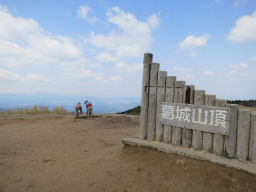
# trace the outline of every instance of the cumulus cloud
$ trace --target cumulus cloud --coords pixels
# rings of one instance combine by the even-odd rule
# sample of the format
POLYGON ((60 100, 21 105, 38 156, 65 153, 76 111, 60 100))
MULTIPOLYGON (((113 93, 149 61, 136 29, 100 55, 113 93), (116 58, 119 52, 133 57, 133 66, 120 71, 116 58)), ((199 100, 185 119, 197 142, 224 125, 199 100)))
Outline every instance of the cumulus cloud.
POLYGON ((91 23, 96 23, 98 20, 98 18, 94 16, 91 15, 93 11, 89 6, 85 5, 84 6, 80 6, 77 11, 77 14, 78 18, 81 18, 90 22, 91 23))
POLYGON ((256 39, 256 11, 254 11, 252 15, 246 15, 241 17, 236 21, 235 25, 231 30, 229 34, 227 35, 227 39, 231 41, 240 42, 255 41, 256 39))
MULTIPOLYGON (((69 70, 73 68, 73 69, 78 70, 81 68, 86 68, 87 64, 87 60, 83 56, 79 45, 74 43, 74 42, 71 38, 59 35, 55 36, 44 31, 35 20, 31 19, 16 17, 9 13, 7 9, 0 9, 0 65, 9 68, 19 68, 30 65, 32 66, 37 65, 53 65, 58 67, 65 72, 67 76, 71 76, 69 70)), ((32 75, 28 78, 30 79, 36 78, 39 79, 41 78, 32 75)), ((90 77, 87 72, 83 78, 90 77)), ((89 71, 87 68, 83 70, 89 71)))
POLYGON ((215 74, 215 72, 213 71, 207 70, 202 73, 207 76, 211 76, 215 74))
POLYGON ((198 37, 191 35, 190 35, 186 37, 183 41, 179 43, 179 47, 182 51, 183 50, 188 53, 188 55, 192 56, 192 57, 196 56, 196 54, 195 49, 199 47, 206 46, 209 38, 211 36, 207 35, 203 35, 198 37))
MULTIPOLYGON (((150 51, 152 38, 151 36, 152 30, 159 26, 160 20, 158 14, 153 14, 144 20, 139 20, 136 16, 117 7, 113 7, 106 12, 107 25, 113 28, 107 33, 96 33, 92 31, 83 40, 79 39, 74 39, 70 37, 56 34, 52 34, 44 30, 36 20, 30 18, 18 17, 9 12, 7 8, 0 8, 0 68, 2 68, 0 75, 0 79, 17 82, 20 81, 30 89, 29 83, 38 82, 53 82, 41 74, 36 72, 49 68, 52 69, 49 73, 64 82, 56 82, 60 87, 64 84, 68 82, 69 86, 74 82, 86 82, 82 80, 113 81, 121 81, 123 78, 119 76, 112 76, 112 71, 125 72, 134 72, 142 69, 142 65, 138 60, 144 52, 150 51), (102 73, 103 69, 98 67, 96 72, 93 68, 94 62, 101 66, 108 64, 110 68, 102 73), (89 56, 85 58, 84 51, 89 56), (24 76, 24 69, 28 71, 24 76), (15 72, 22 71, 21 75, 15 72)), ((93 16, 93 10, 87 6, 81 6, 77 11, 77 17, 89 21, 93 16)), ((14 84, 9 84, 5 83, 5 88, 14 84)))
POLYGON ((188 36, 183 40, 183 41, 179 43, 179 47, 182 49, 192 49, 203 46, 207 45, 207 42, 210 36, 209 35, 205 35, 198 37, 196 37, 192 35, 188 36))
POLYGON ((147 21, 148 25, 152 28, 157 28, 158 27, 160 22, 160 18, 155 14, 154 14, 150 16, 149 16, 147 21))
MULTIPOLYGON (((114 7, 109 9, 106 14, 108 22, 116 26, 117 26, 117 30, 110 31, 107 35, 103 34, 95 34, 95 32, 91 32, 88 38, 83 41, 90 44, 98 50, 103 50, 103 52, 109 52, 97 55, 97 59, 103 62, 114 62, 116 67, 120 69, 120 62, 127 58, 132 59, 140 57, 143 53, 149 51, 151 44, 151 34, 152 30, 158 26, 160 21, 159 17, 156 14, 150 15, 146 21, 141 21, 136 18, 136 16, 128 12, 123 11, 118 7, 114 7)), ((138 69, 140 68, 135 66, 133 62, 129 63, 127 62, 124 66, 130 66, 134 69, 138 69)))

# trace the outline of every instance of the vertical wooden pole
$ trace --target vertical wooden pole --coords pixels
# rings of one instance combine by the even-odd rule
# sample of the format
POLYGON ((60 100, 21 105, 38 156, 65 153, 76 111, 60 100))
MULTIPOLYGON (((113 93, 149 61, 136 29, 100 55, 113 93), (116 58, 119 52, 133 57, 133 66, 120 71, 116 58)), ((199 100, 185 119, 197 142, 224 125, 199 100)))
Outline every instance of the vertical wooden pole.
POLYGON ((224 136, 224 155, 231 158, 234 158, 236 153, 236 149, 237 135, 237 126, 238 118, 238 105, 234 104, 228 104, 225 106, 231 109, 231 113, 230 120, 231 121, 229 133, 228 135, 224 136))
POLYGON ((240 160, 247 160, 248 154, 249 145, 250 121, 250 110, 244 109, 239 109, 238 118, 238 122, 237 139, 237 158, 240 160))
MULTIPOLYGON (((213 134, 208 132, 203 132, 203 150, 208 152, 212 151, 213 145, 213 134)), ((215 105, 216 95, 207 95, 206 93, 205 98, 205 105, 209 106, 213 106, 215 105)))
MULTIPOLYGON (((187 85, 184 87, 183 98, 183 103, 192 104, 193 104, 194 100, 194 89, 195 89, 194 85, 187 85), (189 90, 191 91, 188 91, 189 90)), ((182 128, 182 145, 185 147, 191 147, 192 145, 192 131, 193 130, 184 128, 183 130, 182 128)))
MULTIPOLYGON (((213 134, 213 151, 214 153, 219 155, 223 155, 224 149, 224 135, 218 134, 213 134)), ((220 99, 216 99, 215 102, 215 106, 220 107, 225 107, 227 102, 226 100, 220 99)))
POLYGON ((161 107, 161 103, 159 102, 163 102, 165 99, 165 88, 167 72, 165 71, 159 71, 158 74, 157 92, 157 104, 156 121, 156 140, 158 141, 162 141, 163 139, 163 131, 164 127, 161 123, 160 125, 160 118, 161 110, 160 112, 161 107))
POLYGON ((251 160, 251 161, 256 163, 256 113, 252 114, 251 115, 251 123, 250 136, 250 140, 249 155, 249 160, 251 160))
POLYGON ((155 139, 156 121, 156 116, 157 98, 157 83, 158 77, 157 77, 160 65, 158 64, 160 63, 153 63, 151 65, 150 76, 150 80, 149 99, 148 116, 148 120, 147 139, 149 140, 153 140, 155 139))
MULTIPOLYGON (((174 103, 183 103, 183 90, 185 85, 185 81, 176 81, 175 84, 174 99, 174 103)), ((172 136, 172 144, 177 145, 181 145, 182 137, 182 128, 178 127, 173 127, 172 136)))
POLYGON ((151 53, 145 53, 144 55, 143 68, 143 72, 142 87, 142 91, 141 110, 140 119, 139 138, 142 139, 146 139, 147 133, 148 114, 149 96, 149 90, 150 72, 150 67, 152 62, 153 56, 151 53))
MULTIPOLYGON (((192 147, 196 150, 200 150, 202 149, 203 141, 202 131, 193 130, 192 141, 192 147)), ((205 90, 195 90, 194 93, 194 104, 199 105, 204 105, 205 101, 205 90)))
MULTIPOLYGON (((174 76, 167 76, 166 81, 166 85, 165 98, 165 102, 171 102, 171 104, 174 100, 174 93, 176 77, 174 76)), ((163 139, 165 143, 169 143, 171 142, 172 134, 172 127, 170 126, 164 125, 164 134, 163 139)))

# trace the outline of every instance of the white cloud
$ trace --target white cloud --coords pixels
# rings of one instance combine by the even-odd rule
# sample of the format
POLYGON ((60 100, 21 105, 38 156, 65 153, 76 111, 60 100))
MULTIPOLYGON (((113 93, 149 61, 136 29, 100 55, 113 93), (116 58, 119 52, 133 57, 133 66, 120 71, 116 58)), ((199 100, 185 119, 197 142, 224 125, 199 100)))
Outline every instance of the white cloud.
POLYGON ((152 28, 157 28, 159 25, 160 21, 159 17, 155 14, 154 14, 150 16, 149 16, 147 21, 148 25, 152 28))
MULTIPOLYGON (((0 9, 0 66, 4 66, 8 68, 19 68, 30 65, 49 65, 54 66, 59 68, 66 73, 66 75, 70 77, 73 70, 77 70, 82 69, 86 71, 84 77, 88 77, 89 71, 90 70, 86 69, 88 64, 87 60, 83 57, 81 49, 79 44, 75 44, 71 38, 59 35, 55 36, 44 31, 35 20, 23 18, 15 17, 5 9, 0 9)), ((33 76, 29 77, 32 78, 33 76)))
POLYGON ((182 49, 192 49, 203 46, 207 45, 207 42, 210 36, 209 35, 205 35, 198 37, 196 37, 192 35, 188 36, 183 40, 183 41, 179 43, 179 47, 182 49))
POLYGON ((42 75, 36 74, 31 74, 33 73, 29 74, 28 73, 27 80, 32 81, 40 81, 51 82, 42 75))
POLYGON ((245 69, 248 68, 248 64, 246 63, 242 63, 238 65, 232 65, 232 63, 229 67, 233 69, 240 69, 238 68, 242 69, 241 68, 245 69))
POLYGON ((248 64, 246 63, 242 63, 239 65, 243 68, 248 68, 248 64))
POLYGON ((210 36, 208 35, 203 35, 198 37, 191 35, 190 35, 186 37, 183 41, 179 43, 179 47, 180 49, 185 51, 185 53, 186 53, 190 56, 195 57, 196 55, 195 49, 199 47, 206 46, 207 44, 207 42, 210 36))
POLYGON ((116 60, 116 58, 115 58, 110 54, 106 52, 103 52, 97 55, 97 60, 101 61, 102 62, 115 62, 116 60))
POLYGON ((207 76, 211 76, 215 74, 215 73, 216 72, 207 70, 202 73, 207 76))
POLYGON ((4 70, 0 69, 0 80, 16 81, 23 81, 24 79, 22 76, 16 73, 6 70, 4 70))
POLYGON ((90 22, 91 23, 96 23, 98 20, 98 18, 94 16, 89 16, 89 15, 92 11, 92 10, 89 6, 85 5, 84 6, 80 6, 77 11, 77 14, 78 18, 81 18, 86 20, 90 22))
MULTIPOLYGON (((139 21, 136 16, 128 12, 123 11, 118 7, 113 7, 106 13, 108 22, 116 26, 119 29, 110 31, 107 35, 103 34, 95 34, 95 32, 91 32, 88 38, 84 40, 85 43, 89 43, 97 49, 107 51, 113 58, 107 57, 109 56, 104 55, 104 57, 98 56, 98 59, 103 60, 107 59, 117 63, 121 61, 126 58, 132 59, 140 57, 144 53, 148 51, 151 45, 151 33, 152 29, 157 27, 159 24, 159 19, 157 15, 153 15, 149 16, 147 21, 139 21)), ((126 65, 133 65, 133 63, 126 63, 126 65)))
POLYGON ((86 19, 88 16, 88 12, 92 9, 88 6, 80 6, 77 12, 78 17, 86 19))
POLYGON ((192 70, 191 68, 181 67, 175 66, 174 65, 173 70, 177 76, 183 80, 189 81, 190 80, 194 79, 194 75, 192 74, 192 70))
POLYGON ((256 39, 256 11, 253 11, 255 12, 251 15, 246 15, 239 18, 236 22, 235 26, 231 30, 227 37, 227 39, 231 41, 240 42, 255 41, 256 39))
POLYGON ((229 73, 227 74, 229 74, 231 79, 236 80, 243 79, 256 80, 256 72, 252 71, 241 71, 231 70, 227 72, 229 73))
POLYGON ((111 79, 109 80, 114 81, 119 81, 123 79, 119 76, 113 76, 109 78, 111 79))
POLYGON ((180 67, 175 66, 174 68, 173 66, 173 70, 176 72, 183 73, 188 73, 192 72, 192 69, 188 68, 180 67))
POLYGON ((250 59, 255 62, 256 62, 256 56, 255 56, 250 59))
POLYGON ((0 80, 4 80, 20 82, 31 81, 39 81, 50 82, 49 80, 42 75, 39 74, 31 73, 26 76, 25 77, 17 73, 11 71, 0 69, 0 80))
POLYGON ((138 63, 130 65, 124 64, 126 63, 119 61, 121 62, 117 62, 115 65, 118 70, 125 72, 131 72, 138 71, 142 70, 143 66, 142 64, 138 63))
MULTIPOLYGON (((12 87, 12 92, 23 91, 24 86, 28 92, 39 89, 40 91, 53 92, 70 90, 78 92, 84 92, 80 87, 85 85, 95 92, 95 87, 90 84, 92 82, 98 85, 95 81, 106 82, 119 81, 128 76, 115 76, 112 72, 132 72, 142 70, 141 56, 150 50, 152 38, 151 35, 152 30, 159 26, 159 16, 154 14, 143 20, 139 20, 136 16, 117 7, 115 7, 106 12, 107 26, 112 29, 107 33, 101 33, 91 32, 84 41, 56 34, 52 34, 42 28, 38 22, 34 19, 15 16, 6 9, 0 9, 0 68, 2 68, 0 81, 6 79, 1 87, 1 92, 9 91, 8 87, 12 87), (100 67, 95 72, 95 62, 99 66, 108 65, 108 68, 100 67), (55 85, 46 82, 52 82, 51 77, 55 79, 55 85), (37 83, 45 86, 44 88, 38 87, 37 83), (46 69, 49 69, 49 74, 46 75, 46 69), (11 81, 16 82, 6 82, 6 80, 11 81), (17 82, 23 82, 19 85, 17 82), (123 65, 119 63, 126 63, 123 65)), ((82 19, 87 19, 92 17, 93 9, 83 9, 77 16, 82 19)), ((100 87, 104 90, 106 87, 100 87)))

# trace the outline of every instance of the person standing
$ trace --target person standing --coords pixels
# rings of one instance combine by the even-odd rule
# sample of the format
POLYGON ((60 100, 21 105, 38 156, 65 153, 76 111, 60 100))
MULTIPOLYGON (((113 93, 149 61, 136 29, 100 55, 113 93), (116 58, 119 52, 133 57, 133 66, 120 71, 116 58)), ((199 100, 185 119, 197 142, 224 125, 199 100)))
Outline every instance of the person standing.
POLYGON ((92 118, 92 112, 93 110, 92 103, 87 100, 86 99, 84 103, 86 106, 87 112, 87 116, 88 118, 92 118))

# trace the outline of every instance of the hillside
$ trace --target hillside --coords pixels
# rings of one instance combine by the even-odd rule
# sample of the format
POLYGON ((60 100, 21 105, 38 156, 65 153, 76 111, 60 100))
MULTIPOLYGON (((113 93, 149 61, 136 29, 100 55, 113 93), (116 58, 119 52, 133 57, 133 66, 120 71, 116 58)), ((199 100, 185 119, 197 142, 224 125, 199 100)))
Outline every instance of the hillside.
POLYGON ((116 114, 120 114, 135 115, 139 115, 141 111, 141 106, 136 106, 138 107, 135 107, 131 109, 121 112, 120 112, 116 114))

